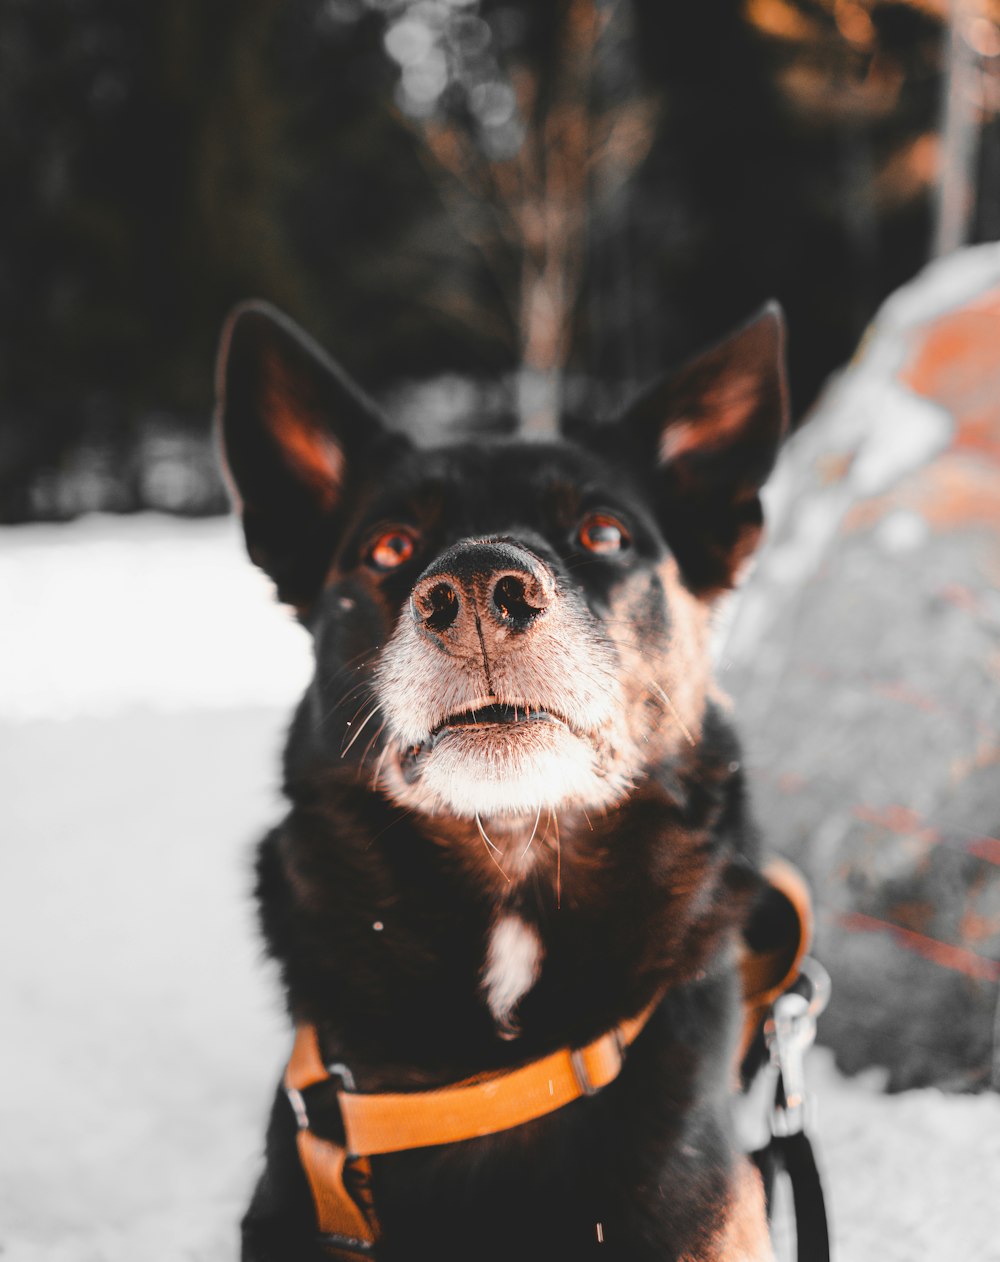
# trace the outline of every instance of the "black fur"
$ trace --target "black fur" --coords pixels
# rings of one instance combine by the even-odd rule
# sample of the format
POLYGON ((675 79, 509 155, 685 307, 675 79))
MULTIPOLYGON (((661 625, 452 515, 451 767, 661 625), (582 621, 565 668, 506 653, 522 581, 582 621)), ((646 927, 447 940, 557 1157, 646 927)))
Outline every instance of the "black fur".
MULTIPOLYGON (((737 740, 718 706, 708 699, 696 743, 680 741, 642 767, 630 792, 605 811, 560 810, 558 854, 549 841, 524 879, 506 887, 483 862, 466 821, 429 816, 396 805, 372 779, 385 739, 374 722, 348 747, 352 730, 368 713, 379 653, 405 610, 414 581, 446 549, 467 538, 502 537, 523 546, 553 574, 560 592, 582 601, 597 632, 640 649, 654 674, 670 661, 675 614, 663 564, 674 554, 688 591, 706 598, 727 586, 760 527, 758 487, 770 468, 784 421, 780 322, 774 311, 649 395, 619 424, 543 446, 510 441, 418 452, 383 429, 372 410, 286 321, 257 306, 237 314, 223 351, 221 415, 228 462, 242 504, 251 555, 267 569, 316 638, 317 671, 292 723, 284 767, 289 813, 260 846, 257 889, 264 935, 281 968, 291 1016, 317 1024, 326 1058, 348 1063, 361 1090, 395 1090, 445 1084, 587 1041, 640 1010, 664 986, 667 994, 610 1087, 544 1118, 494 1137, 373 1159, 374 1195, 383 1230, 378 1260, 715 1259, 717 1229, 728 1208, 735 1155, 728 1110, 740 1006, 733 950, 757 884, 758 841, 748 818, 737 740), (545 949, 542 973, 517 1007, 518 1038, 500 1037, 479 985, 490 927, 500 903, 536 929, 545 949), (631 545, 619 555, 590 555, 579 546, 578 523, 592 509, 612 514, 627 525, 631 545), (365 551, 375 529, 402 522, 417 531, 416 555, 388 573, 374 570, 365 551), (674 459, 661 437, 670 424, 689 427, 674 459), (720 423, 719 393, 736 416, 720 423)), ((244 1258, 251 1262, 301 1262, 323 1256, 315 1244, 311 1200, 297 1159, 292 1111, 279 1090, 268 1133, 266 1169, 243 1224, 244 1258)), ((332 1089, 310 1103, 315 1130, 337 1137, 340 1126, 332 1089)), ((661 747, 666 719, 652 693, 634 702, 661 747)))

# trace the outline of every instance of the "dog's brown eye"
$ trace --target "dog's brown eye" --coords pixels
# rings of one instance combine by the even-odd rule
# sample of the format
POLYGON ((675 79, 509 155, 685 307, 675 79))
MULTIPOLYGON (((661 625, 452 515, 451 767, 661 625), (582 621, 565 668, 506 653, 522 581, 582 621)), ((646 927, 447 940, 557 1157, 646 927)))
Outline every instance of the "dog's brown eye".
POLYGON ((599 554, 611 554, 619 552, 630 543, 628 533, 622 523, 608 514, 594 513, 584 519, 578 533, 579 544, 587 550, 599 554))
POLYGON ((412 532, 398 527, 383 532, 374 539, 367 552, 367 561, 378 570, 390 570, 403 564, 413 556, 415 549, 415 538, 412 532))

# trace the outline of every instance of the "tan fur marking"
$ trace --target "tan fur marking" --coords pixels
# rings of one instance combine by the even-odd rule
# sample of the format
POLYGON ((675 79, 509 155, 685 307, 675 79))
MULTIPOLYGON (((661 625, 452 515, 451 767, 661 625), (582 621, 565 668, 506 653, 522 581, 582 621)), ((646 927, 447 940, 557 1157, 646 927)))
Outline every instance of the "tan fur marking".
MULTIPOLYGON (((712 685, 707 648, 711 609, 683 586, 675 560, 668 557, 657 569, 664 594, 669 631, 659 642, 638 643, 629 610, 629 593, 625 598, 625 614, 616 618, 608 630, 620 653, 628 690, 627 705, 630 721, 631 748, 621 752, 629 764, 626 774, 633 778, 644 764, 680 753, 700 740, 707 700, 712 685), (659 712, 658 718, 651 718, 650 705, 659 712)), ((642 601, 647 590, 643 584, 632 597, 635 603, 642 601)))
POLYGON ((763 1188, 759 1173, 746 1158, 742 1158, 735 1174, 733 1192, 725 1223, 715 1240, 717 1251, 711 1256, 719 1262, 775 1262, 767 1222, 763 1188))
POLYGON ((667 687, 679 716, 696 740, 700 739, 706 704, 711 682, 708 646, 710 614, 709 608, 689 592, 681 581, 676 562, 671 557, 658 568, 666 594, 672 622, 672 632, 666 662, 667 687))

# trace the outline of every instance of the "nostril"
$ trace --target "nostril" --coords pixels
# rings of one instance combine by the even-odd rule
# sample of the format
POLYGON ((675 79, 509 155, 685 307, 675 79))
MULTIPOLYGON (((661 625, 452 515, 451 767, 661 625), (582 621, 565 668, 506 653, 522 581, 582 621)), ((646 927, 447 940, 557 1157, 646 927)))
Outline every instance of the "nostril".
POLYGON ((431 587, 426 593, 422 593, 417 603, 423 617, 424 624, 428 630, 438 633, 446 631, 455 623, 459 610, 459 598, 453 587, 446 582, 440 582, 431 587))
POLYGON ((538 584, 530 581, 530 592, 522 578, 514 575, 505 575, 498 580, 493 589, 492 602, 502 621, 522 629, 530 625, 546 608, 538 584), (533 600, 539 603, 533 604, 533 600))

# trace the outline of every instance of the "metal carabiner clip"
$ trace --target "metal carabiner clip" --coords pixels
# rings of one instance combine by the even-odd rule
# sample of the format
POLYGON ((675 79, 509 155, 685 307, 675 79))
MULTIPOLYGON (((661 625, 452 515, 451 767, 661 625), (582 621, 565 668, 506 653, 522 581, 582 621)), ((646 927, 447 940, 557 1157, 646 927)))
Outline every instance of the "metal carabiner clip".
POLYGON ((816 1038, 816 1019, 828 1003, 831 987, 829 973, 815 960, 807 956, 801 963, 801 979, 805 988, 787 992, 776 999, 763 1029, 772 1065, 777 1071, 778 1077, 771 1123, 772 1133, 778 1136, 788 1136, 803 1133, 808 1121, 808 1101, 805 1078, 805 1054, 816 1038))

